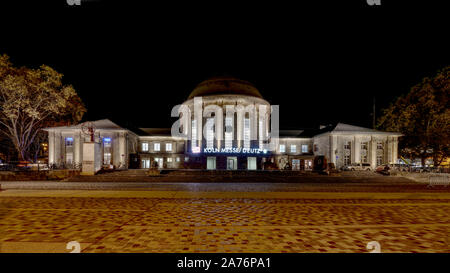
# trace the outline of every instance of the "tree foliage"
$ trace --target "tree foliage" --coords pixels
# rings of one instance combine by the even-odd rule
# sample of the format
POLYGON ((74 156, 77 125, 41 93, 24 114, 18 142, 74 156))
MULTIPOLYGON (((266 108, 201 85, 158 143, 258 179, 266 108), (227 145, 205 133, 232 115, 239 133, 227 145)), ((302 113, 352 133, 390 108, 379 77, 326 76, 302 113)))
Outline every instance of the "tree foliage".
POLYGON ((68 124, 80 121, 86 110, 81 100, 72 86, 63 84, 62 79, 63 75, 57 72, 49 66, 43 65, 36 69, 32 69, 25 67, 16 68, 12 65, 7 55, 0 55, 0 132, 10 139, 18 153, 19 159, 30 159, 30 154, 33 147, 38 139, 43 139, 37 136, 43 133, 41 129, 48 126, 64 123, 68 124))
POLYGON ((440 165, 445 158, 449 156, 450 134, 450 109, 449 105, 450 85, 449 75, 450 73, 450 66, 439 71, 433 78, 426 77, 419 83, 411 88, 409 93, 398 98, 386 109, 383 110, 383 115, 378 121, 378 127, 388 131, 395 131, 403 133, 400 144, 402 154, 406 156, 410 155, 421 158, 423 163, 425 159, 431 157, 435 166, 440 165))

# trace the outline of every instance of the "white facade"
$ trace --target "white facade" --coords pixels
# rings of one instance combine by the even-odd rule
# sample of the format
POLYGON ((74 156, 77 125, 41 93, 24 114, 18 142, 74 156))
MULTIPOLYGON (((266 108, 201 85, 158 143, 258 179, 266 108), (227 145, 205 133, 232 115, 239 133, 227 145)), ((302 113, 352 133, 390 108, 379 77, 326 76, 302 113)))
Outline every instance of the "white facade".
MULTIPOLYGON (((214 78, 200 83, 178 110, 179 130, 180 135, 173 136, 170 129, 140 128, 134 131, 119 126, 109 120, 95 121, 95 141, 101 144, 102 165, 110 165, 117 169, 130 168, 149 168, 153 166, 161 168, 243 169, 251 170, 264 169, 272 163, 280 169, 311 170, 314 157, 323 156, 337 168, 354 163, 368 163, 374 168, 379 165, 396 162, 398 157, 397 145, 400 134, 380 131, 341 123, 325 126, 319 129, 306 129, 281 133, 278 138, 270 138, 271 124, 271 105, 265 100, 254 86, 247 82, 232 78, 214 78), (259 153, 269 141, 275 149, 267 153, 259 153)), ((83 160, 83 143, 91 138, 83 134, 80 125, 47 128, 48 138, 49 164, 77 167, 83 160)))

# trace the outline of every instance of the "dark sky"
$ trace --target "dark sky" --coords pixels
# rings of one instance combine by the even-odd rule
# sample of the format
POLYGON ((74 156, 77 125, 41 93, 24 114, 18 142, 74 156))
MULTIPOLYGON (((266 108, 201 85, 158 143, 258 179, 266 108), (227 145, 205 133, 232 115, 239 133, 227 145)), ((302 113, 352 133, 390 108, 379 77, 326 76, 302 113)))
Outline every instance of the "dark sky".
POLYGON ((166 0, 164 4, 141 4, 148 1, 82 1, 80 6, 68 6, 65 0, 42 3, 15 2, 15 6, 0 4, 1 19, 0 54, 7 53, 16 65, 36 66, 47 64, 65 75, 64 81, 74 85, 89 110, 85 118, 90 120, 107 118, 140 127, 169 127, 174 120, 170 116, 171 108, 185 100, 197 83, 211 76, 227 74, 252 82, 270 103, 280 105, 281 128, 301 128, 338 121, 371 127, 372 98, 376 96, 377 108, 387 107, 388 103, 426 76, 431 76, 439 69, 449 64, 448 17, 443 6, 432 6, 428 0, 413 4, 409 1, 382 1, 382 6, 376 7, 367 5, 366 0, 298 2, 296 6, 286 1, 185 1, 181 3, 166 0))

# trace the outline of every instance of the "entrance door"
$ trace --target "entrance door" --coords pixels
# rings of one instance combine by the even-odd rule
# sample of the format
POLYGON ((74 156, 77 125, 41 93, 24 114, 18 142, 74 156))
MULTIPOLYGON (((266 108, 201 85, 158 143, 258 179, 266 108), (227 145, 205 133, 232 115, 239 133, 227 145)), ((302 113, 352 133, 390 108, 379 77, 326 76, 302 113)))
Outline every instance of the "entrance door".
POLYGON ((154 159, 156 163, 158 168, 163 168, 163 158, 154 158, 154 159))
POLYGON ((300 160, 298 159, 292 159, 292 170, 300 170, 300 160))
POLYGON ((247 160, 247 166, 248 170, 256 170, 257 168, 257 161, 256 157, 248 157, 247 160))
POLYGON ((207 169, 210 170, 215 170, 216 168, 216 157, 207 157, 207 169))
POLYGON ((150 160, 148 159, 143 159, 142 162, 142 168, 149 168, 150 166, 150 160))
POLYGON ((237 169, 237 157, 227 157, 227 169, 229 170, 233 170, 237 169))

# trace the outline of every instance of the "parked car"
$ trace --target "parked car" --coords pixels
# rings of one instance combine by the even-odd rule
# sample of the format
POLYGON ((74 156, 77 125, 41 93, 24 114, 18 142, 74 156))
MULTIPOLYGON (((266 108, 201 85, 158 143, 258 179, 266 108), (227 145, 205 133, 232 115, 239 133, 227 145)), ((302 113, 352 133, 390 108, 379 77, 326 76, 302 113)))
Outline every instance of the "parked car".
POLYGON ((379 166, 374 170, 378 173, 385 175, 390 175, 391 167, 389 165, 391 164, 384 164, 379 166))
POLYGON ((16 167, 21 170, 27 170, 31 168, 31 166, 32 162, 24 160, 22 160, 17 163, 16 167))
POLYGON ((403 171, 409 171, 410 169, 410 165, 404 164, 388 164, 389 166, 392 170, 403 171))
POLYGON ((414 172, 421 172, 419 173, 426 172, 439 172, 439 168, 435 167, 429 167, 419 166, 415 166, 413 169, 414 172))
POLYGON ((371 171, 372 169, 370 163, 352 163, 354 164, 347 165, 343 167, 342 168, 343 171, 360 171, 362 170, 367 171, 371 171))

